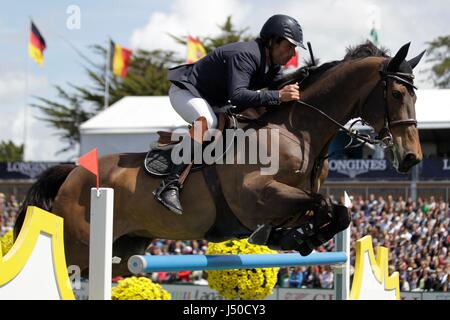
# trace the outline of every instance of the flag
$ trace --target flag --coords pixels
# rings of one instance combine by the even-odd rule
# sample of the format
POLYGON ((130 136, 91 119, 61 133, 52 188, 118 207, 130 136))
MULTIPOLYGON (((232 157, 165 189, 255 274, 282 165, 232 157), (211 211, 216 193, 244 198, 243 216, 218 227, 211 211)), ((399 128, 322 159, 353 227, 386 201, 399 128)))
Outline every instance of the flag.
POLYGON ((96 183, 97 189, 99 188, 99 184, 98 163, 98 152, 97 148, 95 148, 79 158, 78 165, 85 168, 96 176, 96 183))
POLYGON ((46 48, 46 44, 44 39, 43 37, 33 22, 31 22, 31 28, 28 48, 28 52, 30 57, 34 60, 40 65, 44 64, 43 63, 44 58, 43 53, 46 48))
POLYGON ((296 49, 295 54, 285 65, 284 68, 287 69, 291 67, 294 68, 298 68, 298 63, 299 65, 298 58, 298 52, 296 49))
POLYGON ((120 45, 116 44, 112 41, 110 42, 111 46, 111 67, 115 75, 124 78, 127 76, 128 71, 128 67, 130 63, 131 59, 132 51, 126 48, 121 47, 120 45))
POLYGON ((187 45, 188 49, 187 62, 190 63, 194 63, 199 60, 205 56, 206 56, 206 51, 204 47, 201 42, 194 38, 195 37, 188 36, 187 45))

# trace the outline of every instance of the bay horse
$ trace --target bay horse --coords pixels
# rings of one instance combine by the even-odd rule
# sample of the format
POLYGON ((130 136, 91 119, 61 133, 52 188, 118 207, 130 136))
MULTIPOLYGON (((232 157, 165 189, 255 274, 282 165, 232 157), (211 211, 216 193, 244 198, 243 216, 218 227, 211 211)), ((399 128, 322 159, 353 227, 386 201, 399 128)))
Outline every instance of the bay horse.
MULTIPOLYGON (((241 233, 239 237, 247 237, 261 225, 276 225, 288 230, 296 226, 303 217, 311 212, 306 209, 316 202, 320 187, 327 175, 327 162, 325 158, 329 145, 339 128, 337 123, 344 124, 351 119, 361 117, 390 142, 389 148, 393 163, 399 171, 405 173, 423 158, 415 117, 415 98, 413 80, 413 69, 419 62, 424 53, 406 62, 409 44, 402 47, 393 58, 369 43, 354 48, 343 60, 324 64, 310 70, 310 74, 301 84, 301 101, 285 103, 266 112, 259 117, 267 124, 256 128, 261 129, 279 130, 279 171, 272 175, 260 175, 260 165, 222 164, 215 165, 224 199, 237 219, 248 231, 241 233), (315 106, 317 110, 310 109, 304 104, 315 106)), ((124 153, 104 156, 99 161, 100 186, 113 188, 115 192, 114 207, 113 255, 122 258, 121 263, 113 266, 114 275, 129 274, 126 264, 131 255, 142 254, 153 239, 193 240, 203 239, 216 221, 216 207, 208 186, 200 172, 192 172, 186 181, 181 197, 184 209, 184 215, 174 215, 154 200, 151 192, 160 184, 160 178, 151 176, 144 171, 143 164, 146 153, 124 153)), ((47 170, 29 190, 14 228, 15 236, 19 233, 27 206, 35 205, 64 218, 64 234, 67 265, 78 265, 84 273, 88 268, 89 250, 90 189, 96 185, 95 177, 85 169, 74 165, 59 165, 47 170)), ((236 238, 236 234, 230 230, 223 238, 236 238)), ((289 75, 294 82, 298 74, 289 75)))

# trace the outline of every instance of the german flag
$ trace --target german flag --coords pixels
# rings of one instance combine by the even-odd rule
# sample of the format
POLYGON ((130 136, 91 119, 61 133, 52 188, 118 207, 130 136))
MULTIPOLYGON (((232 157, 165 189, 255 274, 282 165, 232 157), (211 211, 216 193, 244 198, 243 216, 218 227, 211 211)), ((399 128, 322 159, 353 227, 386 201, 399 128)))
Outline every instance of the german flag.
POLYGON ((33 59, 40 65, 44 64, 43 63, 44 58, 43 53, 46 48, 46 44, 44 39, 39 31, 33 22, 31 22, 31 30, 30 34, 28 50, 29 56, 33 59))
POLYGON ((110 41, 110 49, 112 53, 111 58, 111 66, 114 74, 123 78, 127 76, 128 71, 128 67, 131 61, 132 51, 126 48, 121 47, 120 45, 116 44, 112 41, 110 41))

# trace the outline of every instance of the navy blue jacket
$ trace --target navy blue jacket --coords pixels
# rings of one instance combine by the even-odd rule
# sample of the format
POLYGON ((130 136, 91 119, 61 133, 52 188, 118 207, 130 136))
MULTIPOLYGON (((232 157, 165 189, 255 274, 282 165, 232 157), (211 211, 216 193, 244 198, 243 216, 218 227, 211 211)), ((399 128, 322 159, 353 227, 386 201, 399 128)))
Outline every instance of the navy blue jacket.
POLYGON ((187 89, 195 96, 204 98, 210 105, 218 107, 232 103, 240 111, 248 107, 275 105, 281 104, 278 91, 273 90, 256 90, 269 87, 273 82, 281 77, 281 66, 271 66, 266 74, 266 58, 264 46, 257 40, 246 42, 238 42, 225 45, 218 48, 194 64, 186 64, 169 69, 168 79, 177 86, 187 89))

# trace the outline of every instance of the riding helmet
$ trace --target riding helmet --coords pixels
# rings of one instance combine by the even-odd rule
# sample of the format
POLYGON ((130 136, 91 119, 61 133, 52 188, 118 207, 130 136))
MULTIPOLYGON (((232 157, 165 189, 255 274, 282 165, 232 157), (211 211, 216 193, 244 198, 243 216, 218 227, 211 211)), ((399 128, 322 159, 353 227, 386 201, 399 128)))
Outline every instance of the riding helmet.
POLYGON ((286 15, 278 14, 279 15, 274 15, 267 20, 263 26, 260 32, 260 38, 270 38, 274 36, 284 38, 293 44, 301 47, 304 49, 306 49, 303 43, 303 34, 302 29, 299 23, 295 19, 291 17, 286 15))

